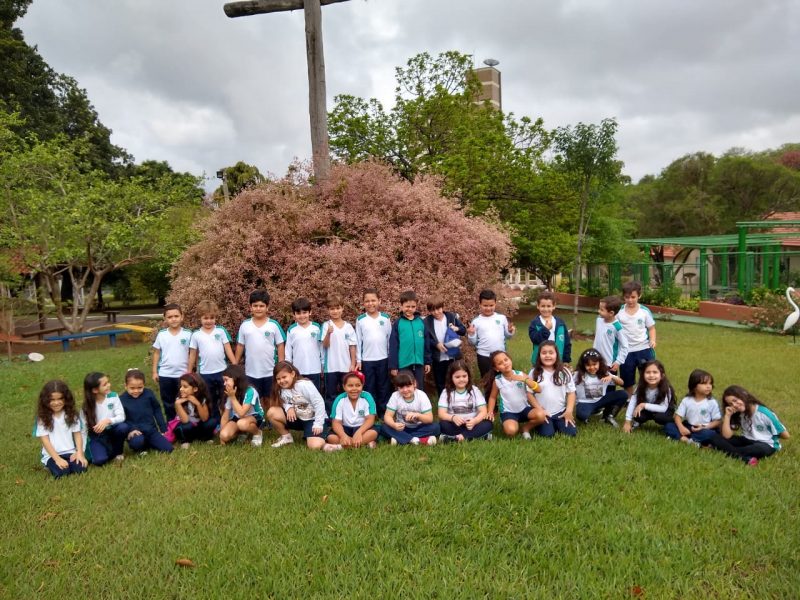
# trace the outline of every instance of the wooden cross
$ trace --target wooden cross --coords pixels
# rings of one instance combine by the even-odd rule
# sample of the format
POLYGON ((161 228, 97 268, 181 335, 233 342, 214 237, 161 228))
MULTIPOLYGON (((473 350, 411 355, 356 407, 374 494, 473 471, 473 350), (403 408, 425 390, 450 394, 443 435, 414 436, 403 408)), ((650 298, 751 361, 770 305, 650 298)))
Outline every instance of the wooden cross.
POLYGON ((276 12, 304 9, 309 87, 309 107, 313 162, 315 176, 318 182, 326 179, 330 168, 330 157, 328 141, 325 73, 321 21, 321 6, 349 0, 247 0, 227 3, 224 6, 225 14, 231 18, 276 12))

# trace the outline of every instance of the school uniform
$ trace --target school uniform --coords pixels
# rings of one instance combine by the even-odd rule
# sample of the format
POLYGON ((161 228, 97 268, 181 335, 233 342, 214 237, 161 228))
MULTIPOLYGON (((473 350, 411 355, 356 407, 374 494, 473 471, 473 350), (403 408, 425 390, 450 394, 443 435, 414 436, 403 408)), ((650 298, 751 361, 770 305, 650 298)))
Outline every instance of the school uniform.
POLYGON ((628 340, 623 330, 622 324, 616 318, 610 323, 606 321, 601 316, 596 319, 594 343, 593 346, 600 354, 604 359, 609 367, 616 363, 621 366, 626 360, 629 350, 628 340))
POLYGON ((292 422, 286 421, 286 429, 302 431, 304 440, 313 437, 327 438, 326 424, 327 414, 323 398, 310 380, 300 379, 295 381, 293 387, 288 389, 281 389, 280 395, 285 415, 290 409, 294 409, 297 419, 292 422), (318 435, 312 431, 315 427, 322 429, 318 435))
POLYGON ((152 347, 160 351, 160 355, 157 369, 160 397, 168 420, 175 417, 174 402, 179 394, 180 383, 179 378, 188 371, 189 345, 192 333, 189 329, 181 328, 175 335, 166 328, 159 331, 152 347))
POLYGON ((495 312, 491 316, 477 315, 470 324, 475 327, 475 333, 468 336, 468 340, 476 349, 477 360, 481 377, 492 368, 490 356, 492 352, 506 349, 506 340, 514 335, 509 330, 508 320, 505 315, 495 312))
POLYGON ((709 445, 735 458, 740 458, 746 462, 753 458, 761 459, 770 456, 781 449, 780 434, 787 430, 774 413, 764 406, 758 405, 755 412, 752 416, 741 415, 741 435, 727 438, 718 433, 709 440, 709 445))
MULTIPOLYGON (((523 381, 508 379, 502 374, 497 374, 494 380, 494 384, 497 389, 497 397, 498 409, 502 423, 508 420, 513 420, 519 423, 523 423, 529 421, 529 414, 533 409, 529 401, 528 394, 532 394, 533 390, 523 381)), ((518 375, 525 375, 522 371, 514 370, 513 372, 518 375)))
POLYGON ((598 410, 603 410, 603 418, 616 414, 628 402, 628 394, 623 390, 615 390, 613 382, 603 382, 599 377, 587 373, 581 376, 575 371, 573 379, 576 395, 576 416, 578 420, 585 422, 598 410))
POLYGON ((428 397, 422 390, 415 389, 414 394, 410 400, 405 400, 398 391, 393 393, 387 405, 387 412, 391 412, 395 422, 404 424, 405 428, 401 432, 384 423, 381 428, 381 434, 386 437, 395 439, 399 445, 410 444, 414 437, 420 438, 439 435, 440 431, 437 423, 424 424, 416 422, 410 422, 405 419, 406 415, 412 412, 423 414, 432 413, 432 406, 428 397))
POLYGON ((320 390, 322 383, 321 379, 322 367, 322 328, 317 322, 311 322, 304 326, 294 323, 287 329, 286 336, 285 356, 287 361, 292 363, 304 377, 308 379, 320 390))
POLYGON ((533 345, 531 360, 531 364, 535 364, 538 354, 540 345, 544 342, 549 340, 554 342, 558 351, 558 355, 564 363, 571 363, 571 341, 566 323, 560 317, 553 315, 554 325, 552 329, 548 329, 545 325, 545 321, 540 315, 533 319, 529 325, 529 337, 533 345))
POLYGON ((224 386, 222 374, 227 366, 225 344, 230 345, 232 341, 227 329, 217 324, 209 333, 201 328, 194 331, 190 340, 189 347, 196 350, 198 359, 197 371, 205 382, 210 400, 209 407, 210 415, 219 423, 220 409, 225 399, 224 386))
POLYGON ((644 408, 638 417, 634 418, 633 415, 635 409, 639 402, 635 393, 629 400, 625 420, 628 421, 635 421, 642 424, 650 420, 652 420, 658 424, 664 426, 673 421, 674 408, 672 395, 669 391, 659 402, 657 388, 649 388, 645 390, 645 404, 644 408))
POLYGON ((56 465, 55 461, 45 449, 41 449, 41 463, 47 467, 51 474, 56 478, 71 474, 79 474, 86 471, 86 467, 77 462, 70 461, 70 457, 77 452, 74 439, 74 434, 81 431, 81 420, 77 415, 74 423, 70 426, 66 421, 66 413, 63 412, 59 415, 53 415, 52 427, 47 427, 38 418, 34 430, 34 436, 38 438, 47 437, 59 457, 67 462, 67 467, 62 469, 56 465))
POLYGON ((636 378, 636 369, 642 364, 655 358, 655 354, 650 345, 649 333, 648 328, 653 327, 655 323, 651 312, 644 305, 640 305, 634 314, 627 313, 624 307, 617 313, 617 319, 621 324, 628 343, 629 350, 625 360, 620 369, 620 376, 623 380, 623 385, 627 388, 635 384, 636 378))
MULTIPOLYGON (((545 437, 551 437, 558 433, 573 437, 578 433, 574 424, 567 424, 565 416, 567 401, 567 394, 575 392, 575 385, 571 374, 566 368, 561 371, 561 384, 556 384, 554 380, 555 372, 544 369, 541 375, 541 380, 537 381, 540 388, 535 397, 548 416, 548 421, 536 427, 536 434, 545 437)), ((528 375, 533 379, 533 369, 528 375)))
POLYGON ((164 437, 162 432, 166 431, 166 424, 162 410, 153 392, 149 389, 145 388, 139 397, 134 398, 125 392, 119 397, 125 411, 126 424, 130 432, 136 431, 142 432, 128 439, 129 448, 135 452, 140 452, 150 448, 163 452, 171 452, 173 448, 171 443, 164 437))
POLYGON ((240 416, 235 411, 231 399, 227 397, 224 407, 224 411, 228 413, 229 420, 234 422, 246 417, 253 417, 259 429, 264 422, 264 411, 261 403, 260 396, 256 388, 251 386, 247 389, 241 402, 243 406, 247 407, 246 413, 240 416))
POLYGON ((345 374, 351 370, 352 363, 349 348, 357 346, 355 330, 351 324, 345 321, 340 328, 328 320, 323 324, 322 333, 323 341, 327 335, 328 329, 332 330, 328 348, 323 348, 324 360, 323 364, 325 393, 324 402, 326 412, 330 412, 334 399, 342 392, 341 381, 345 374))
POLYGON ((424 390, 424 367, 431 364, 430 348, 426 336, 425 324, 417 311, 411 320, 402 315, 395 321, 392 327, 389 343, 389 370, 409 370, 415 375, 418 390, 424 390))
POLYGON ((459 346, 449 352, 439 352, 438 343, 444 343, 448 328, 460 337, 466 335, 466 328, 455 313, 445 311, 442 320, 436 320, 433 315, 427 315, 424 320, 431 358, 432 369, 438 394, 441 394, 445 387, 446 381, 446 375, 450 365, 455 361, 462 358, 462 353, 459 346))
POLYGON ((389 339, 391 334, 392 326, 391 320, 388 314, 381 312, 374 318, 365 312, 357 317, 355 329, 357 362, 361 363, 361 369, 365 379, 364 388, 373 398, 376 404, 377 417, 382 418, 389 398, 391 394, 391 384, 389 375, 388 358, 389 339))
POLYGON ((272 319, 266 319, 262 325, 258 326, 253 322, 252 318, 247 318, 240 326, 237 337, 237 343, 243 345, 245 356, 245 372, 250 383, 257 391, 260 397, 269 397, 272 388, 274 367, 278 357, 278 346, 285 343, 285 335, 279 323, 272 319))
MULTIPOLYGON (((441 391, 438 403, 438 408, 446 409, 449 415, 456 416, 466 420, 476 418, 480 407, 486 406, 486 401, 479 388, 473 386, 462 391, 454 390, 450 393, 447 389, 441 391)), ((470 440, 484 437, 492 431, 493 425, 491 421, 484 420, 474 426, 471 430, 465 425, 457 425, 451 421, 439 420, 439 426, 443 435, 454 437, 458 435, 463 435, 465 439, 470 440)))
POLYGON ((376 404, 371 394, 367 392, 362 391, 354 406, 346 393, 340 394, 334 401, 331 414, 331 420, 339 420, 345 433, 349 436, 352 437, 364 423, 367 417, 371 415, 376 415, 376 404))
MULTIPOLYGON (((84 432, 84 438, 87 442, 87 457, 94 466, 102 466, 110 460, 123 453, 125 441, 129 432, 129 428, 125 421, 125 412, 119 396, 114 392, 109 392, 101 403, 95 403, 95 424, 105 419, 109 419, 110 423, 102 433, 96 433, 87 427, 84 432)), ((83 424, 86 425, 84 416, 83 424)))
MULTIPOLYGON (((698 402, 693 396, 687 396, 682 400, 674 414, 681 417, 684 427, 690 430, 690 439, 701 444, 705 444, 718 433, 718 429, 702 429, 698 431, 692 431, 691 426, 707 425, 711 422, 722 418, 718 402, 712 397, 706 398, 698 402)), ((677 440, 681 440, 681 434, 674 420, 664 426, 665 432, 668 437, 677 440)))

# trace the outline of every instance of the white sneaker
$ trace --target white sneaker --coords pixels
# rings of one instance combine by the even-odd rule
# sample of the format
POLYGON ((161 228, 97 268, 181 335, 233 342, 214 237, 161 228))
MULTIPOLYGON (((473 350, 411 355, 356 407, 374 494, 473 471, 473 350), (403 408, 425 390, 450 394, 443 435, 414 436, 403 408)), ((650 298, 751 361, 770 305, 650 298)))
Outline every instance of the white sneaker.
POLYGON ((283 446, 288 445, 293 443, 293 439, 291 434, 287 434, 279 437, 276 442, 271 445, 272 448, 279 448, 283 446))
POLYGON ((148 453, 148 451, 144 450, 146 451, 141 451, 139 454, 140 457, 143 457, 147 455, 148 453))
POLYGON ((187 450, 190 448, 190 443, 186 442, 182 443, 181 442, 180 446, 182 449, 187 450))
POLYGON ((428 436, 426 443, 429 446, 435 446, 437 442, 437 438, 434 436, 428 436))
POLYGON ((484 439, 488 441, 490 441, 493 439, 493 435, 490 431, 489 433, 487 433, 484 439))
POLYGON ((618 422, 616 420, 613 415, 609 414, 604 419, 604 421, 610 425, 615 428, 618 428, 619 426, 618 422))
POLYGON ((395 446, 399 444, 395 438, 390 438, 390 444, 391 446, 395 446))
POLYGON ((263 434, 260 433, 253 436, 251 440, 251 445, 255 447, 261 447, 263 443, 263 434))
POLYGON ((419 445, 420 443, 420 439, 417 437, 412 437, 411 441, 410 439, 410 444, 415 445, 419 445))
POLYGON ((123 461, 125 458, 126 457, 122 454, 120 454, 114 457, 115 462, 116 461, 123 461))
POLYGON ((325 452, 333 452, 338 451, 343 449, 343 448, 341 444, 335 444, 325 443, 322 449, 325 452))
POLYGON ((522 439, 527 440, 531 440, 532 438, 531 433, 526 431, 521 434, 522 439))

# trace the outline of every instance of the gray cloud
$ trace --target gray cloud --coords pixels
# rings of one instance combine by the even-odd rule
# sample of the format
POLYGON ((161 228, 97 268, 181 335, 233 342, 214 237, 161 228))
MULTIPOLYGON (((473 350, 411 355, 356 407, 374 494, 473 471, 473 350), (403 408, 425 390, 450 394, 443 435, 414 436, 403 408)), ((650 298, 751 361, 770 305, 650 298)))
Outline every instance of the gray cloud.
MULTIPOLYGON (((388 105, 393 98, 394 69, 416 53, 455 49, 474 54, 477 63, 489 55, 502 61, 504 109, 517 115, 542 116, 549 127, 613 116, 619 120, 620 155, 633 179, 659 171, 680 154, 702 150, 719 153, 734 145, 757 150, 800 139, 799 80, 795 63, 800 51, 800 4, 786 0, 756 3, 745 0, 675 0, 668 3, 628 0, 508 1, 354 0, 322 8, 329 105, 338 92, 377 97, 388 105)), ((294 157, 309 157, 306 69, 302 11, 231 20, 224 16, 221 2, 190 0, 75 0, 35 0, 22 24, 26 37, 55 69, 73 75, 86 88, 103 121, 114 130, 114 140, 140 159, 167 159, 175 168, 212 174, 220 167, 241 160, 257 164, 262 170, 280 174, 294 157)))

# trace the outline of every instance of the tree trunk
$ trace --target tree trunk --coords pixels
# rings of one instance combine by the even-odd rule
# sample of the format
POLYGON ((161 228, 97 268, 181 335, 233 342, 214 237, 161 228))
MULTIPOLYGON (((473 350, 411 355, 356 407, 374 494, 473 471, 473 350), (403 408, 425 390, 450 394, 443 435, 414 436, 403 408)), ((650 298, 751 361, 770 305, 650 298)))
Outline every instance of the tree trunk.
POLYGON ((330 166, 327 123, 326 88, 320 0, 304 0, 305 25, 309 87, 309 106, 313 160, 316 182, 319 183, 327 179, 330 166))
POLYGON ((576 331, 578 326, 578 313, 580 289, 580 284, 582 260, 582 249, 586 231, 586 216, 588 200, 588 190, 585 186, 581 196, 579 226, 578 233, 576 262, 575 275, 575 292, 573 306, 573 331, 576 331))
MULTIPOLYGON (((298 10, 304 9, 304 0, 242 0, 244 1, 230 2, 225 4, 223 8, 226 15, 230 18, 242 17, 268 13, 298 10)), ((335 3, 344 2, 349 0, 320 0, 319 4, 323 6, 335 3)))

